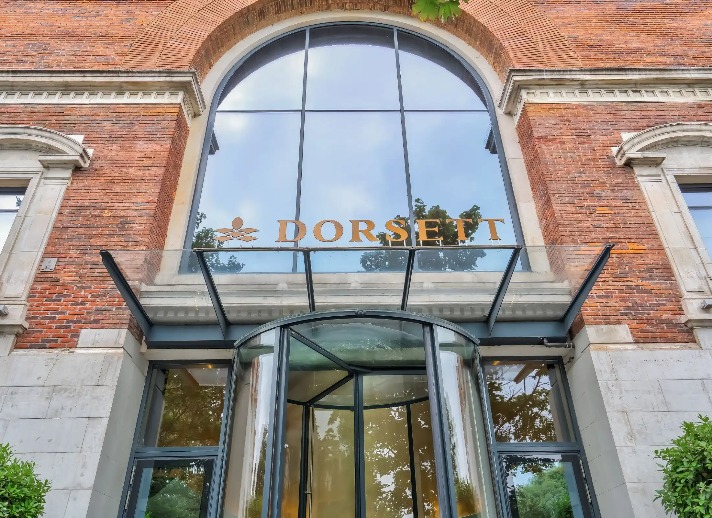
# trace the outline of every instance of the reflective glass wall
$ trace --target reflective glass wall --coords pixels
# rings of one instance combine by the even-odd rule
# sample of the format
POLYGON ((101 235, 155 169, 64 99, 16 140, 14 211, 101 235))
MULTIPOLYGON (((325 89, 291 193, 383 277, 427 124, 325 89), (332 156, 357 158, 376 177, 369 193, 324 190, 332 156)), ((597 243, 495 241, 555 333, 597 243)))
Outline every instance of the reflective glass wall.
MULTIPOLYGON (((301 246, 330 243, 341 245, 453 245, 464 242, 511 244, 518 242, 514 206, 502 166, 487 99, 476 77, 448 51, 418 36, 392 28, 364 25, 339 24, 305 29, 283 37, 259 49, 240 64, 224 86, 214 117, 213 133, 196 196, 187 248, 253 245, 272 246, 297 240, 301 246), (416 225, 418 219, 435 220, 426 226, 432 230, 416 225), (301 220, 303 226, 291 222, 280 225, 277 220, 301 220)), ((366 271, 383 268, 385 259, 356 257, 366 271)))

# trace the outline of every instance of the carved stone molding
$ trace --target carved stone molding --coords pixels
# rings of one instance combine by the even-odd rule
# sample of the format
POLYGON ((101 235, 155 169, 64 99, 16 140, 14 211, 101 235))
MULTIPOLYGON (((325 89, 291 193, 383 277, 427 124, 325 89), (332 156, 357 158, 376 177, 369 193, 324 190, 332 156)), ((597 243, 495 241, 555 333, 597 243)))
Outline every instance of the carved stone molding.
POLYGON ((712 102, 712 68, 677 68, 673 69, 584 69, 562 70, 510 70, 500 98, 499 106, 505 113, 513 115, 518 120, 524 105, 528 103, 650 102, 659 103, 682 102, 712 102))
POLYGON ((73 137, 48 129, 30 126, 6 125, 0 125, 0 149, 23 149, 39 151, 41 153, 38 158, 39 162, 46 167, 61 167, 71 169, 76 167, 83 168, 88 167, 91 158, 92 150, 84 147, 81 142, 82 137, 73 137))
POLYGON ((617 165, 638 165, 659 166, 665 159, 665 153, 658 150, 664 148, 686 146, 697 146, 712 147, 712 123, 672 123, 651 128, 626 136, 620 146, 612 150, 617 165))
POLYGON ((100 104, 180 104, 188 121, 205 111, 205 101, 195 72, 191 70, 179 71, 79 71, 0 71, 0 104, 100 104))

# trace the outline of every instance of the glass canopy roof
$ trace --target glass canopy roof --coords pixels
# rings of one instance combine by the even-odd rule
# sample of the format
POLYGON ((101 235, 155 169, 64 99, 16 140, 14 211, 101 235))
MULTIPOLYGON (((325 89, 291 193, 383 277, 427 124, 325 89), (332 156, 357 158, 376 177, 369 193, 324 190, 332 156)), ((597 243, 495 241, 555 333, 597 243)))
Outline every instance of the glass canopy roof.
POLYGON ((282 318, 295 319, 318 312, 337 311, 344 315, 355 312, 404 312, 456 322, 481 340, 489 338, 500 342, 537 343, 548 338, 565 341, 568 330, 609 256, 612 245, 603 247, 581 246, 557 246, 537 247, 501 246, 338 248, 256 248, 173 250, 101 251, 103 262, 145 335, 148 346, 157 347, 229 346, 258 325, 282 318))

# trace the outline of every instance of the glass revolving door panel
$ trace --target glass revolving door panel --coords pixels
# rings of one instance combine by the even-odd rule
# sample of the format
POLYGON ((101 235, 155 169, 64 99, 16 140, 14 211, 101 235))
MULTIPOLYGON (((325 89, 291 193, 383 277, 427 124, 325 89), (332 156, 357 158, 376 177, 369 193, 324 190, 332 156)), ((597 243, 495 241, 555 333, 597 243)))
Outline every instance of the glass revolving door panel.
MULTIPOLYGON (((294 400, 290 391, 287 409, 285 467, 283 489, 282 517, 317 518, 353 514, 359 493, 365 493, 366 516, 377 518, 396 518, 437 516, 437 493, 427 378, 424 374, 367 374, 355 373, 339 380, 310 400, 294 400), (355 482, 355 465, 358 451, 363 455, 365 480, 361 485, 355 482), (355 414, 360 411, 356 401, 362 401, 363 431, 361 439, 356 438, 354 426, 355 414)), ((334 371, 325 371, 317 375, 328 379, 334 371)), ((290 373, 289 382, 304 373, 290 373)))

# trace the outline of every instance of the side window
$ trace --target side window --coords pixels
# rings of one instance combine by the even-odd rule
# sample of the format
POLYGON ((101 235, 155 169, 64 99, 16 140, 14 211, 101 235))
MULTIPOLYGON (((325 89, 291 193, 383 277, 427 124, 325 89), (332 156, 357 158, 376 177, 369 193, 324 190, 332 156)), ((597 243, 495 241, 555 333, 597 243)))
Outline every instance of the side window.
POLYGON ((486 360, 484 368, 491 418, 490 422, 493 452, 504 490, 505 502, 513 518, 525 518, 537 516, 570 516, 578 518, 592 518, 592 504, 585 479, 585 463, 570 408, 561 362, 536 359, 516 360, 486 360))
POLYGON ((708 257, 712 258, 712 184, 679 184, 679 186, 685 201, 706 249, 708 257))
POLYGON ((24 198, 26 188, 0 187, 0 250, 2 250, 7 240, 14 222, 24 198))
POLYGON ((155 366, 149 373, 145 395, 146 406, 144 415, 140 422, 133 453, 124 516, 134 518, 179 516, 187 518, 205 518, 208 514, 208 506, 214 486, 214 474, 219 471, 216 461, 219 455, 226 389, 229 367, 225 365, 192 364, 187 365, 155 366))

